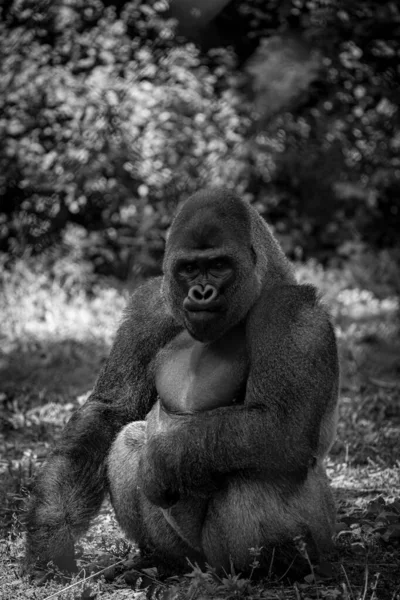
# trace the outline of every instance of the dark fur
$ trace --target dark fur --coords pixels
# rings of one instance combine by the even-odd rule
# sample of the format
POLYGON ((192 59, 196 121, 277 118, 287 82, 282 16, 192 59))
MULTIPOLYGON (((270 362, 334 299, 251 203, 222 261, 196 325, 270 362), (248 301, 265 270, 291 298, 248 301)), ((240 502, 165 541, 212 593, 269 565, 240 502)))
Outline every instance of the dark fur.
POLYGON ((269 230, 255 210, 227 191, 197 193, 178 214, 171 229, 164 264, 164 279, 155 279, 140 288, 133 296, 108 361, 88 402, 72 417, 56 450, 51 454, 37 481, 28 517, 27 563, 51 560, 68 569, 73 565, 73 540, 86 529, 99 508, 107 488, 106 465, 109 456, 109 475, 113 504, 122 527, 144 548, 153 549, 162 557, 184 564, 185 556, 229 567, 229 555, 240 568, 248 562, 248 546, 284 544, 297 533, 310 534, 321 551, 328 546, 334 518, 334 506, 322 463, 334 436, 338 373, 336 346, 332 328, 311 286, 297 286, 289 264, 269 230), (246 341, 250 362, 245 401, 242 405, 219 408, 179 419, 167 434, 159 432, 147 438, 144 423, 126 424, 143 419, 155 402, 154 360, 159 350, 183 330, 182 299, 171 274, 174 254, 194 250, 186 246, 200 244, 201 238, 220 235, 220 223, 242 267, 230 295, 230 311, 221 325, 220 335, 246 317, 246 341), (173 505, 180 498, 180 502, 164 513, 159 506, 173 505), (197 231, 194 243, 190 231, 197 231))
POLYGON ((84 406, 76 411, 64 430, 61 440, 48 458, 36 481, 26 519, 27 531, 26 566, 30 570, 36 563, 39 567, 52 560, 63 569, 74 570, 74 541, 88 528, 90 521, 97 513, 108 489, 106 473, 106 461, 112 442, 125 424, 144 418, 157 398, 151 364, 156 352, 175 336, 182 328, 168 312, 160 294, 161 278, 155 278, 138 289, 133 296, 127 308, 108 361, 101 373, 92 394, 84 406))

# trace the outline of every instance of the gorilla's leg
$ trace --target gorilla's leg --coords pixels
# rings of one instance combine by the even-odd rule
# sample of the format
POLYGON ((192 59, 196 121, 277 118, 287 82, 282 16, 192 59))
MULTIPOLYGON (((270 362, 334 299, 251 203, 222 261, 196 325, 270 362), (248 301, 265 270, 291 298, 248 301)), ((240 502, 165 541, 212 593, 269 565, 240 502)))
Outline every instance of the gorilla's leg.
POLYGON ((128 538, 136 542, 143 552, 155 554, 156 559, 171 567, 182 569, 188 566, 186 558, 199 563, 204 563, 204 557, 198 548, 201 526, 201 512, 205 513, 205 505, 202 510, 198 501, 188 501, 184 507, 182 502, 172 509, 164 510, 151 503, 143 493, 140 483, 140 455, 146 440, 146 421, 138 421, 125 426, 117 437, 112 446, 108 460, 108 475, 111 499, 118 522, 128 538))
POLYGON ((221 567, 229 571, 231 561, 237 571, 247 571, 252 560, 250 548, 263 548, 261 567, 268 570, 272 559, 274 572, 279 572, 279 562, 284 571, 296 555, 296 549, 293 539, 300 534, 306 542, 311 562, 318 560, 321 554, 329 552, 332 548, 332 538, 335 520, 335 506, 323 465, 318 463, 310 472, 305 482, 292 488, 284 482, 269 482, 237 476, 229 480, 224 488, 215 494, 209 503, 202 538, 202 544, 207 562, 216 567, 221 567))

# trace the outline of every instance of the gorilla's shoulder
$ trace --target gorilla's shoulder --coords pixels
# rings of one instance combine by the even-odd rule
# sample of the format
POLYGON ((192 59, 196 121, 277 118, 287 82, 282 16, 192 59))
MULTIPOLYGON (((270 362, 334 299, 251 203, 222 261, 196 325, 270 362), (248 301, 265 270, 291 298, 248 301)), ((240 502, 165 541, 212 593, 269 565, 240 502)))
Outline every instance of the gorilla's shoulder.
POLYGON ((320 301, 320 294, 317 288, 310 284, 292 284, 280 286, 279 296, 296 303, 298 305, 302 305, 315 306, 319 305, 320 301))
POLYGON ((148 313, 157 314, 165 311, 165 304, 161 292, 162 278, 161 276, 152 278, 141 284, 134 290, 129 299, 125 311, 125 316, 128 318, 136 314, 148 313))
POLYGON ((279 290, 274 288, 270 299, 271 305, 271 312, 280 313, 280 319, 289 323, 304 337, 306 331, 310 342, 313 331, 316 337, 314 341, 315 348, 320 344, 316 343, 319 338, 327 343, 332 337, 332 327, 329 312, 322 301, 320 291, 311 284, 295 284, 291 285, 280 286, 279 290))
POLYGON ((152 295, 157 294, 161 294, 162 276, 156 276, 158 277, 153 277, 147 280, 138 286, 133 292, 131 296, 131 299, 143 297, 146 298, 150 294, 152 295))
POLYGON ((264 287, 254 308, 251 312, 252 316, 252 320, 257 318, 257 315, 262 315, 263 320, 267 319, 276 322, 293 322, 299 319, 308 321, 311 326, 325 323, 330 320, 328 314, 321 300, 319 291, 312 285, 308 284, 284 284, 271 287, 264 287))
POLYGON ((282 284, 271 287, 265 286, 261 293, 261 301, 266 303, 271 306, 290 307, 293 309, 293 307, 309 306, 318 306, 320 303, 320 295, 316 287, 310 284, 282 284))
POLYGON ((169 339, 172 334, 182 329, 173 316, 163 295, 162 290, 162 277, 155 277, 138 286, 132 294, 125 309, 121 326, 119 331, 130 335, 134 335, 136 339, 140 339, 141 335, 148 336, 155 336, 157 339, 165 336, 169 339))

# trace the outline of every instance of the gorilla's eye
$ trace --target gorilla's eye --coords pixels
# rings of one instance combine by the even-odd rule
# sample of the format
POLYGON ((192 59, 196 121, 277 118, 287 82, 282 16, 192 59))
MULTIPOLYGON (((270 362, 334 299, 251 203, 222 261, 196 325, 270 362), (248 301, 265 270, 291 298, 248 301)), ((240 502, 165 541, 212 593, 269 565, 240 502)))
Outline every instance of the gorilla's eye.
POLYGON ((230 266, 228 262, 226 260, 222 259, 217 259, 213 260, 210 266, 210 270, 213 272, 222 272, 228 270, 229 270, 230 266))
POLYGON ((179 272, 184 275, 191 275, 198 271, 195 263, 184 263, 186 264, 182 264, 179 269, 179 272))
POLYGON ((224 269, 226 265, 224 263, 222 260, 217 260, 219 261, 214 262, 212 266, 212 268, 216 270, 220 270, 224 269))

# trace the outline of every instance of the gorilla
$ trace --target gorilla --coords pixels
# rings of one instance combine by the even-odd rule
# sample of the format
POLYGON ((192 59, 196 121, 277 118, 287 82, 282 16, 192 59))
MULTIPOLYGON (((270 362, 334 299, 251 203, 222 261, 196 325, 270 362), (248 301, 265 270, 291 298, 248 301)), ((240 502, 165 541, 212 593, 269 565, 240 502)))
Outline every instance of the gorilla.
POLYGON ((108 490, 121 529, 145 552, 152 552, 160 562, 184 569, 187 558, 221 569, 246 571, 250 564, 252 548, 262 548, 262 565, 269 566, 273 558, 285 565, 295 557, 294 538, 302 536, 310 556, 317 559, 331 549, 336 510, 323 462, 333 442, 336 428, 339 372, 336 343, 332 326, 313 286, 297 284, 290 264, 267 225, 254 208, 233 193, 221 188, 198 191, 183 204, 172 224, 166 245, 162 278, 154 278, 134 291, 108 360, 87 403, 73 414, 60 440, 38 476, 28 512, 26 563, 30 570, 53 560, 62 570, 75 568, 74 541, 88 528, 91 518, 97 513, 108 490))

